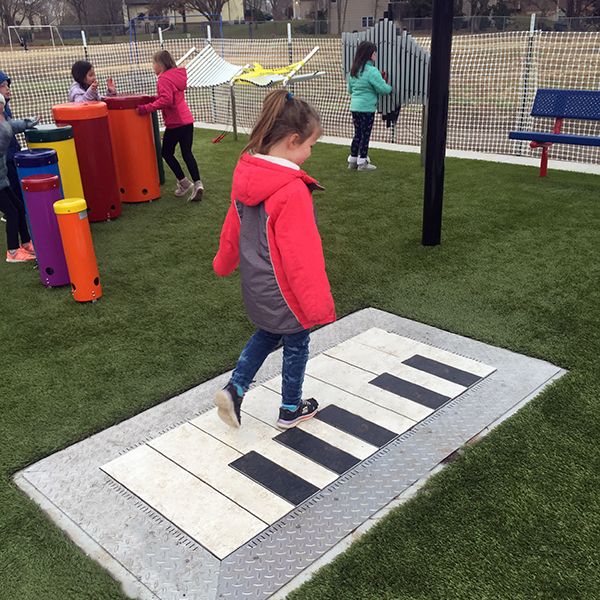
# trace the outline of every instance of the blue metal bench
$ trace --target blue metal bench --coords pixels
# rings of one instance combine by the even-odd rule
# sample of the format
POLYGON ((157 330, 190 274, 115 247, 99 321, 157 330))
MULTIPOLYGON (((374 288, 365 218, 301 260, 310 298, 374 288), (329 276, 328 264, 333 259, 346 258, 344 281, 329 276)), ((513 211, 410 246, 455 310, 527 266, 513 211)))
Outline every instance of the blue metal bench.
POLYGON ((590 146, 600 146, 600 137, 594 136, 585 136, 561 133, 564 119, 595 120, 600 120, 600 91, 578 90, 539 89, 536 94, 531 114, 535 117, 548 117, 556 119, 552 133, 542 132, 516 131, 509 132, 509 139, 520 140, 531 140, 530 147, 535 148, 542 147, 540 176, 544 177, 547 173, 548 157, 548 149, 554 143, 559 143, 590 146))

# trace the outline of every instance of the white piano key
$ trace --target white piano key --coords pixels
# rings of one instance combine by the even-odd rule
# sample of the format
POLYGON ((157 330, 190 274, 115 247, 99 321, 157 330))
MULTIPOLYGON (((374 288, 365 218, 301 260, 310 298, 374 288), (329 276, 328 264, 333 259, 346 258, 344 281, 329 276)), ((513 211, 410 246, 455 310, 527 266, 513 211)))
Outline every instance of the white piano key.
MULTIPOLYGON (((207 412, 191 421, 193 425, 243 454, 247 453, 253 450, 297 475, 307 481, 320 488, 324 488, 337 478, 336 474, 274 441, 273 438, 281 432, 277 429, 246 413, 242 414, 242 425, 239 429, 231 428, 220 420, 215 409, 207 412)), ((253 390, 248 394, 252 394, 253 390)))
MULTIPOLYGON (((307 375, 303 385, 303 398, 315 398, 319 403, 320 408, 324 408, 330 404, 334 404, 395 433, 400 434, 412 427, 415 421, 348 392, 307 375)), ((263 385, 277 392, 281 389, 281 375, 263 384, 263 385)))
POLYGON ((322 354, 308 361, 307 373, 313 377, 356 395, 406 417, 416 422, 421 421, 433 412, 427 407, 382 389, 368 382, 375 378, 374 373, 357 368, 337 359, 322 354))
MULTIPOLYGON (((318 420, 312 419, 299 424, 297 428, 301 429, 318 437, 324 441, 360 459, 364 459, 376 452, 378 448, 360 440, 318 420)), ((280 395, 262 385, 252 390, 243 401, 243 411, 259 419, 264 420, 272 417, 272 406, 276 401, 278 410, 281 400, 280 395)))
POLYGON ((148 446, 143 445, 103 466, 102 470, 112 477, 187 534, 218 557, 222 559, 265 529, 265 523, 148 446))
POLYGON ((250 512, 263 521, 272 524, 293 509, 294 505, 276 495, 232 468, 229 464, 242 456, 242 454, 190 424, 187 423, 151 441, 148 445, 160 452, 250 512))
POLYGON ((371 347, 361 344, 350 339, 329 350, 325 354, 370 372, 375 375, 379 375, 385 372, 392 374, 402 379, 426 388, 453 399, 465 391, 466 387, 404 364, 398 357, 371 347))
POLYGON ((366 331, 352 339, 357 342, 388 353, 404 360, 416 354, 424 356, 481 377, 485 377, 494 372, 495 368, 485 364, 417 341, 377 328, 373 328, 366 331))

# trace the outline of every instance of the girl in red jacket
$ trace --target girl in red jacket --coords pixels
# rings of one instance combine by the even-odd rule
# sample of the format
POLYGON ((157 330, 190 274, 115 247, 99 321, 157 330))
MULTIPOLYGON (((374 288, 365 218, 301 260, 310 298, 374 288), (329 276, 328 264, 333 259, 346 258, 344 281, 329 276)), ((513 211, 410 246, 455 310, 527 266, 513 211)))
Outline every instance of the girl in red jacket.
POLYGON ((178 180, 177 188, 174 193, 179 197, 189 192, 189 201, 201 201, 204 189, 200 176, 198 166, 192 151, 194 128, 194 118, 186 102, 184 93, 187 86, 187 71, 183 68, 177 68, 175 61, 168 51, 163 50, 156 53, 153 58, 153 68, 158 77, 157 88, 157 100, 151 103, 139 106, 136 111, 140 114, 146 114, 161 109, 163 114, 165 129, 162 145, 162 155, 178 180), (186 177, 174 154, 177 144, 179 144, 183 158, 191 176, 193 183, 186 177))
POLYGON ((311 154, 311 149, 321 134, 320 117, 310 105, 282 89, 269 94, 264 101, 262 112, 234 172, 231 202, 221 233, 219 250, 212 264, 218 276, 227 276, 239 266, 243 299, 250 319, 258 329, 242 351, 230 381, 225 388, 217 393, 215 401, 221 420, 234 427, 240 427, 242 399, 255 375, 267 357, 279 344, 283 342, 282 401, 277 424, 281 428, 286 429, 314 416, 319 406, 314 399, 302 400, 302 388, 309 347, 309 329, 315 325, 333 322, 337 318, 326 272, 321 240, 317 227, 311 191, 321 188, 316 181, 299 168, 311 154))

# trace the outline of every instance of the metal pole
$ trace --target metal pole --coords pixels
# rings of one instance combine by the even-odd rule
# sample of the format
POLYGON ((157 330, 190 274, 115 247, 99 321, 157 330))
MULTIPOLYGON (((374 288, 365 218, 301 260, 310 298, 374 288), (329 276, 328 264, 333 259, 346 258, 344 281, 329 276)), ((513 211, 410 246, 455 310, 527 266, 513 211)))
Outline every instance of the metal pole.
POLYGON ((85 32, 84 30, 81 30, 81 34, 84 50, 84 55, 86 60, 88 60, 88 56, 87 43, 85 32))
POLYGON ((427 123, 427 139, 424 192, 422 242, 423 246, 432 246, 440 244, 441 236, 445 156, 447 129, 451 55, 453 3, 446 0, 433 0, 433 8, 430 79, 429 111, 427 123))
POLYGON ((237 141, 238 139, 237 118, 236 101, 235 96, 234 85, 233 80, 230 84, 231 108, 234 139, 237 141))
POLYGON ((164 41, 162 33, 162 28, 158 26, 159 41, 161 49, 164 49, 164 41))
POLYGON ((291 23, 287 23, 287 29, 288 45, 289 61, 291 65, 293 62, 292 41, 292 30, 291 23))
MULTIPOLYGON (((522 131, 525 127, 527 116, 528 101, 530 82, 530 73, 533 61, 534 47, 536 17, 535 13, 531 15, 529 35, 527 54, 526 53, 523 77, 523 89, 520 113, 517 129, 522 131)), ((519 144, 519 154, 523 155, 526 143, 521 141, 519 144)))

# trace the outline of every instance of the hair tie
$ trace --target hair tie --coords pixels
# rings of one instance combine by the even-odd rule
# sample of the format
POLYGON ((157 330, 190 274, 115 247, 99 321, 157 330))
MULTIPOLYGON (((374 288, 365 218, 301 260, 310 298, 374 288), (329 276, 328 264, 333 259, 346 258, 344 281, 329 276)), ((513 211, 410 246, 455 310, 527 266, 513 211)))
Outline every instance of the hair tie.
POLYGON ((294 96, 292 92, 287 92, 286 97, 286 101, 292 101, 294 96))

